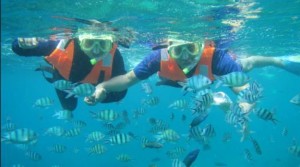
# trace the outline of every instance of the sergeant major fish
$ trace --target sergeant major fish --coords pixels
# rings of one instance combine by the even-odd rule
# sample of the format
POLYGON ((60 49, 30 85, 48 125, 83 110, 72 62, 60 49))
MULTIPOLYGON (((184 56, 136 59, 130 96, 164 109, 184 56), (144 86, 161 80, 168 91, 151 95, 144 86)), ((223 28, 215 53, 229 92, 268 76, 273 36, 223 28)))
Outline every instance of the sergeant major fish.
POLYGON ((36 100, 33 106, 34 107, 46 108, 54 104, 54 100, 50 99, 52 98, 46 97, 42 97, 44 98, 40 98, 36 100))
POLYGON ((119 133, 115 135, 114 135, 108 138, 110 139, 106 140, 106 143, 115 144, 124 144, 130 142, 133 138, 134 136, 128 133, 119 133))
POLYGON ((64 90, 70 89, 74 86, 73 85, 70 81, 64 80, 58 80, 53 83, 53 84, 56 89, 63 91, 64 90))
POLYGON ((231 72, 231 73, 224 75, 218 77, 217 75, 216 78, 218 82, 216 84, 216 88, 217 88, 222 84, 227 85, 225 86, 237 87, 242 86, 249 82, 250 78, 243 72, 231 72))
POLYGON ((3 136, 1 136, 1 142, 5 142, 17 144, 32 144, 37 142, 37 133, 30 129, 24 128, 20 128, 22 129, 17 129, 13 131, 5 133, 5 135, 3 136))
POLYGON ((112 121, 116 120, 119 116, 119 114, 115 111, 111 109, 105 109, 107 110, 103 110, 99 112, 94 112, 90 111, 91 114, 94 119, 101 121, 112 121))
POLYGON ((81 97, 90 96, 94 93, 95 89, 95 86, 89 83, 83 83, 85 84, 81 84, 77 86, 70 90, 64 90, 69 93, 66 97, 67 98, 71 97, 72 96, 79 97, 79 96, 81 97))
POLYGON ((187 92, 191 91, 196 92, 209 87, 211 84, 212 83, 210 79, 205 76, 200 74, 201 75, 197 75, 192 77, 185 80, 185 82, 178 82, 178 84, 182 86, 184 91, 189 91, 187 92))
POLYGON ((27 151, 25 154, 26 157, 34 161, 38 161, 42 159, 42 157, 39 153, 31 151, 27 151))
POLYGON ((258 109, 253 109, 254 113, 260 118, 267 121, 268 120, 272 121, 275 125, 276 124, 278 120, 275 118, 274 112, 272 109, 272 111, 268 109, 264 108, 256 108, 258 109))

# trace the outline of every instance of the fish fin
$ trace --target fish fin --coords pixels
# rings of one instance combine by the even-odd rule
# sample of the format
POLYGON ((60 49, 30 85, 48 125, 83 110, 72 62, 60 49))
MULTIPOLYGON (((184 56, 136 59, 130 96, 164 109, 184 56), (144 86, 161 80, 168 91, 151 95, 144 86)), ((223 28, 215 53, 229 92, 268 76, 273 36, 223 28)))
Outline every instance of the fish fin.
POLYGON ((64 97, 67 99, 73 96, 76 97, 74 93, 73 94, 72 90, 63 90, 67 93, 69 93, 64 97))

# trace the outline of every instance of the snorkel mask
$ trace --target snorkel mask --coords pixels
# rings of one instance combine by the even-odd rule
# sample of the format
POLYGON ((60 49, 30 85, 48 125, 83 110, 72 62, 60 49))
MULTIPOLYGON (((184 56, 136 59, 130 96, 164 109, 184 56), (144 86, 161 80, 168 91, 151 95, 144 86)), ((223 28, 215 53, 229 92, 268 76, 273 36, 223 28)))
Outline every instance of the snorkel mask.
POLYGON ((96 64, 98 60, 102 59, 112 48, 113 44, 113 37, 109 35, 105 35, 95 36, 91 34, 84 34, 78 36, 79 40, 79 44, 81 48, 91 59, 90 61, 92 65, 96 64))
POLYGON ((178 62, 185 61, 190 61, 193 63, 188 63, 190 64, 182 69, 185 74, 186 74, 195 67, 198 63, 201 57, 204 47, 204 43, 203 41, 199 42, 193 42, 174 40, 176 41, 172 41, 170 46, 168 48, 168 52, 170 56, 178 62))

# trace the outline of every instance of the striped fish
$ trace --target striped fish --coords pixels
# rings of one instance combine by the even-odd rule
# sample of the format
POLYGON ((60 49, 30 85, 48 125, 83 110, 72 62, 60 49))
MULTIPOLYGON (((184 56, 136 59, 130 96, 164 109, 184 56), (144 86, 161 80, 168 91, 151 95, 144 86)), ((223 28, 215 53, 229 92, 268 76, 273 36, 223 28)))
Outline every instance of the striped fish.
POLYGON ((160 101, 159 97, 155 96, 151 97, 150 97, 146 99, 142 99, 141 103, 144 105, 153 106, 158 105, 160 101))
POLYGON ((253 158, 251 153, 249 149, 244 149, 244 151, 245 159, 249 161, 249 162, 253 161, 253 158))
POLYGON ((142 88, 143 91, 148 95, 152 94, 153 91, 151 86, 150 83, 146 82, 142 82, 141 84, 142 88))
POLYGON ((190 127, 189 134, 189 138, 194 138, 196 140, 202 140, 203 138, 202 133, 202 129, 200 127, 196 126, 195 126, 191 128, 190 127))
POLYGON ((173 159, 181 157, 182 154, 186 152, 186 149, 183 147, 179 147, 181 146, 177 147, 176 147, 166 152, 166 154, 167 154, 169 158, 173 159))
POLYGON ((39 153, 31 151, 27 151, 25 154, 26 157, 34 161, 38 161, 42 159, 42 157, 39 153))
POLYGON ((253 112, 260 118, 267 121, 269 120, 273 122, 275 124, 276 124, 278 120, 276 119, 274 114, 274 110, 271 111, 271 110, 264 108, 256 108, 258 109, 253 109, 253 112))
POLYGON ((81 120, 76 120, 71 122, 73 123, 75 127, 82 128, 86 126, 87 125, 86 122, 85 122, 81 120))
POLYGON ((217 89, 221 84, 232 87, 237 87, 242 86, 249 82, 250 78, 243 72, 231 72, 231 73, 221 76, 216 76, 217 81, 216 86, 217 89))
POLYGON ((186 166, 181 160, 177 159, 173 159, 172 162, 172 166, 170 167, 186 167, 186 166))
POLYGON ((58 144, 57 144, 53 145, 53 146, 49 148, 49 151, 56 153, 64 153, 66 151, 67 147, 64 145, 58 144))
POLYGON ((44 98, 40 98, 36 100, 33 106, 33 107, 46 108, 54 104, 54 100, 50 99, 52 98, 46 97, 42 97, 44 98))
POLYGON ((281 136, 287 136, 288 134, 288 130, 285 126, 285 129, 284 127, 281 134, 283 135, 281 136))
POLYGON ((89 151, 89 155, 98 154, 100 155, 101 154, 105 153, 107 149, 102 145, 101 144, 97 144, 89 148, 88 153, 89 151))
POLYGON ((246 141, 244 140, 249 138, 250 136, 251 138, 250 134, 255 132, 250 130, 247 122, 246 122, 242 125, 241 129, 242 128, 240 131, 242 134, 242 138, 241 136, 240 142, 246 141))
POLYGON ((66 90, 65 91, 69 93, 66 97, 67 98, 71 97, 72 96, 79 97, 83 97, 90 96, 94 93, 95 89, 95 86, 89 83, 83 83, 85 84, 81 84, 75 87, 70 91, 66 90))
POLYGON ((249 89, 244 89, 246 90, 241 90, 243 91, 239 92, 238 97, 238 102, 245 102, 252 103, 250 104, 257 102, 261 97, 262 99, 262 93, 260 92, 255 93, 250 91, 249 89))
POLYGON ((163 144, 158 142, 150 141, 146 141, 148 142, 144 142, 142 145, 143 148, 146 148, 159 149, 163 147, 163 144))
POLYGON ((141 107, 138 108, 133 111, 133 118, 136 119, 143 115, 147 112, 145 108, 141 107))
POLYGON ((103 110, 99 112, 94 112, 90 111, 91 114, 93 118, 94 118, 99 121, 112 121, 116 120, 119 116, 119 114, 115 111, 111 109, 106 109, 108 110, 103 110))
POLYGON ((92 132, 87 136, 86 141, 87 142, 99 141, 103 139, 105 136, 102 132, 98 131, 94 131, 92 132))
POLYGON ((239 92, 238 97, 238 102, 244 102, 253 103, 257 102, 261 97, 262 99, 262 93, 263 89, 261 85, 254 81, 255 82, 251 82, 247 88, 239 92))
POLYGON ((106 140, 106 143, 115 144, 124 144, 129 142, 133 139, 133 135, 126 133, 119 133, 115 135, 114 135, 108 138, 110 139, 106 140))
POLYGON ((81 129, 79 128, 72 128, 74 129, 70 129, 65 132, 64 136, 67 137, 74 137, 80 135, 81 129))
POLYGON ((300 146, 296 145, 295 145, 288 147, 288 152, 292 154, 293 155, 298 156, 296 157, 300 157, 300 146))
POLYGON ((191 92, 189 91, 195 92, 208 88, 211 84, 212 83, 210 79, 207 77, 203 75, 199 74, 200 75, 196 75, 186 79, 185 82, 178 82, 178 84, 182 86, 184 91, 191 92))
POLYGON ((150 130, 151 133, 155 134, 159 132, 164 131, 168 129, 168 125, 164 124, 159 124, 152 126, 152 128, 150 130))
POLYGON ((116 158, 118 161, 127 162, 131 161, 133 159, 129 156, 131 155, 125 154, 121 154, 117 156, 116 157, 116 158))
POLYGON ((210 106, 214 101, 214 98, 212 93, 207 93, 200 96, 198 95, 197 94, 195 100, 197 105, 202 105, 206 107, 206 108, 210 106))
POLYGON ((172 129, 167 129, 161 132, 157 135, 155 136, 158 141, 162 140, 167 141, 176 141, 180 139, 180 137, 178 133, 172 129))
POLYGON ((1 130, 6 131, 7 132, 12 131, 16 129, 16 125, 15 124, 11 122, 9 122, 5 123, 5 124, 1 126, 1 130))
POLYGON ((58 80, 53 83, 53 84, 56 89, 63 91, 64 90, 71 89, 73 86, 71 82, 66 80, 58 80))
POLYGON ((252 143, 257 154, 259 155, 263 154, 262 153, 261 149, 257 141, 252 137, 250 137, 252 143))
POLYGON ((146 137, 142 137, 141 141, 143 149, 144 148, 148 148, 159 149, 163 147, 163 144, 158 142, 153 141, 149 141, 146 137))
POLYGON ((1 136, 1 142, 5 142, 17 144, 30 144, 37 142, 37 133, 30 129, 24 128, 20 128, 22 129, 17 129, 13 131, 5 133, 5 135, 3 136, 1 136))
POLYGON ((215 130, 211 124, 209 124, 205 127, 204 127, 201 133, 202 136, 207 138, 208 137, 214 137, 216 135, 215 130))
POLYGON ((238 103, 233 103, 230 107, 230 111, 227 112, 225 116, 225 120, 227 123, 232 124, 236 127, 238 125, 242 126, 246 123, 247 123, 249 119, 248 117, 248 113, 245 113, 241 107, 240 107, 238 103))
POLYGON ((64 128, 63 128, 59 126, 54 126, 49 128, 48 128, 44 134, 46 135, 55 136, 62 136, 66 133, 65 132, 64 128))
POLYGON ((188 108, 188 101, 184 99, 180 99, 173 102, 173 103, 169 105, 169 108, 175 109, 179 109, 184 110, 188 108))
POLYGON ((51 116, 54 117, 57 119, 69 120, 73 118, 73 114, 72 111, 66 110, 61 110, 56 112, 51 116))

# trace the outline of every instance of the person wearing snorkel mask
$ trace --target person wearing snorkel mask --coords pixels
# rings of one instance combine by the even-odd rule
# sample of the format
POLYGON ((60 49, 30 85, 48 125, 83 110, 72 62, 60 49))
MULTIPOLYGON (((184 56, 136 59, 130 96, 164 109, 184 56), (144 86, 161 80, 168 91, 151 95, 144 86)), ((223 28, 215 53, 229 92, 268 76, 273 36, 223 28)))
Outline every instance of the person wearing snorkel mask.
MULTIPOLYGON (((234 72, 247 72, 257 67, 273 66, 285 69, 297 75, 300 75, 300 69, 293 67, 289 70, 284 64, 283 60, 279 58, 258 56, 251 56, 243 59, 237 60, 224 48, 218 48, 218 44, 212 41, 206 41, 202 40, 194 42, 179 40, 169 40, 166 44, 156 47, 157 49, 153 51, 147 56, 132 70, 125 75, 121 75, 110 80, 109 81, 98 84, 92 97, 85 98, 85 102, 88 104, 94 104, 101 101, 103 94, 99 91, 103 89, 107 92, 114 91, 122 91, 142 80, 145 80, 157 72, 161 80, 157 85, 167 85, 175 87, 182 87, 177 83, 183 81, 187 78, 200 74, 208 77, 211 81, 215 80, 215 76, 222 76, 234 72), (92 98, 94 101, 88 100, 92 98)), ((233 87, 234 92, 238 92, 248 87, 248 84, 240 87, 233 87)), ((228 109, 229 104, 224 104, 224 110, 228 109)), ((247 103, 245 107, 250 108, 247 103)), ((296 64, 299 66, 300 62, 296 64)))
POLYGON ((215 75, 220 75, 229 73, 235 71, 243 71, 239 64, 234 61, 225 51, 216 49, 213 42, 201 40, 195 42, 173 39, 171 39, 164 45, 153 51, 147 56, 131 71, 124 75, 119 76, 107 82, 103 82, 97 86, 94 95, 92 96, 95 101, 90 101, 89 98, 85 98, 85 103, 93 104, 102 100, 102 94, 98 90, 104 89, 109 92, 112 91, 121 91, 138 82, 147 79, 157 72, 161 80, 156 85, 166 85, 176 87, 182 87, 177 83, 183 81, 187 78, 200 74, 202 74, 213 80, 215 75))
MULTIPOLYGON (((113 35, 104 35, 82 34, 77 37, 71 39, 49 40, 38 38, 19 38, 14 40, 12 44, 12 49, 17 55, 26 57, 33 56, 44 56, 45 60, 53 67, 46 66, 48 67, 43 66, 35 70, 38 71, 43 71, 43 75, 50 83, 54 83, 55 81, 62 80, 70 81, 72 83, 89 83, 95 85, 108 80, 119 75, 125 74, 126 72, 123 59, 117 47, 117 43, 115 40, 113 35), (52 74, 52 77, 46 77, 44 72, 48 72, 52 74)), ((67 92, 56 88, 56 92, 62 105, 63 109, 71 111, 75 110, 77 105, 77 100, 76 96, 66 97, 68 94, 67 92)), ((105 97, 101 101, 103 103, 116 102, 125 97, 127 90, 125 89, 121 91, 105 93, 105 97)))

